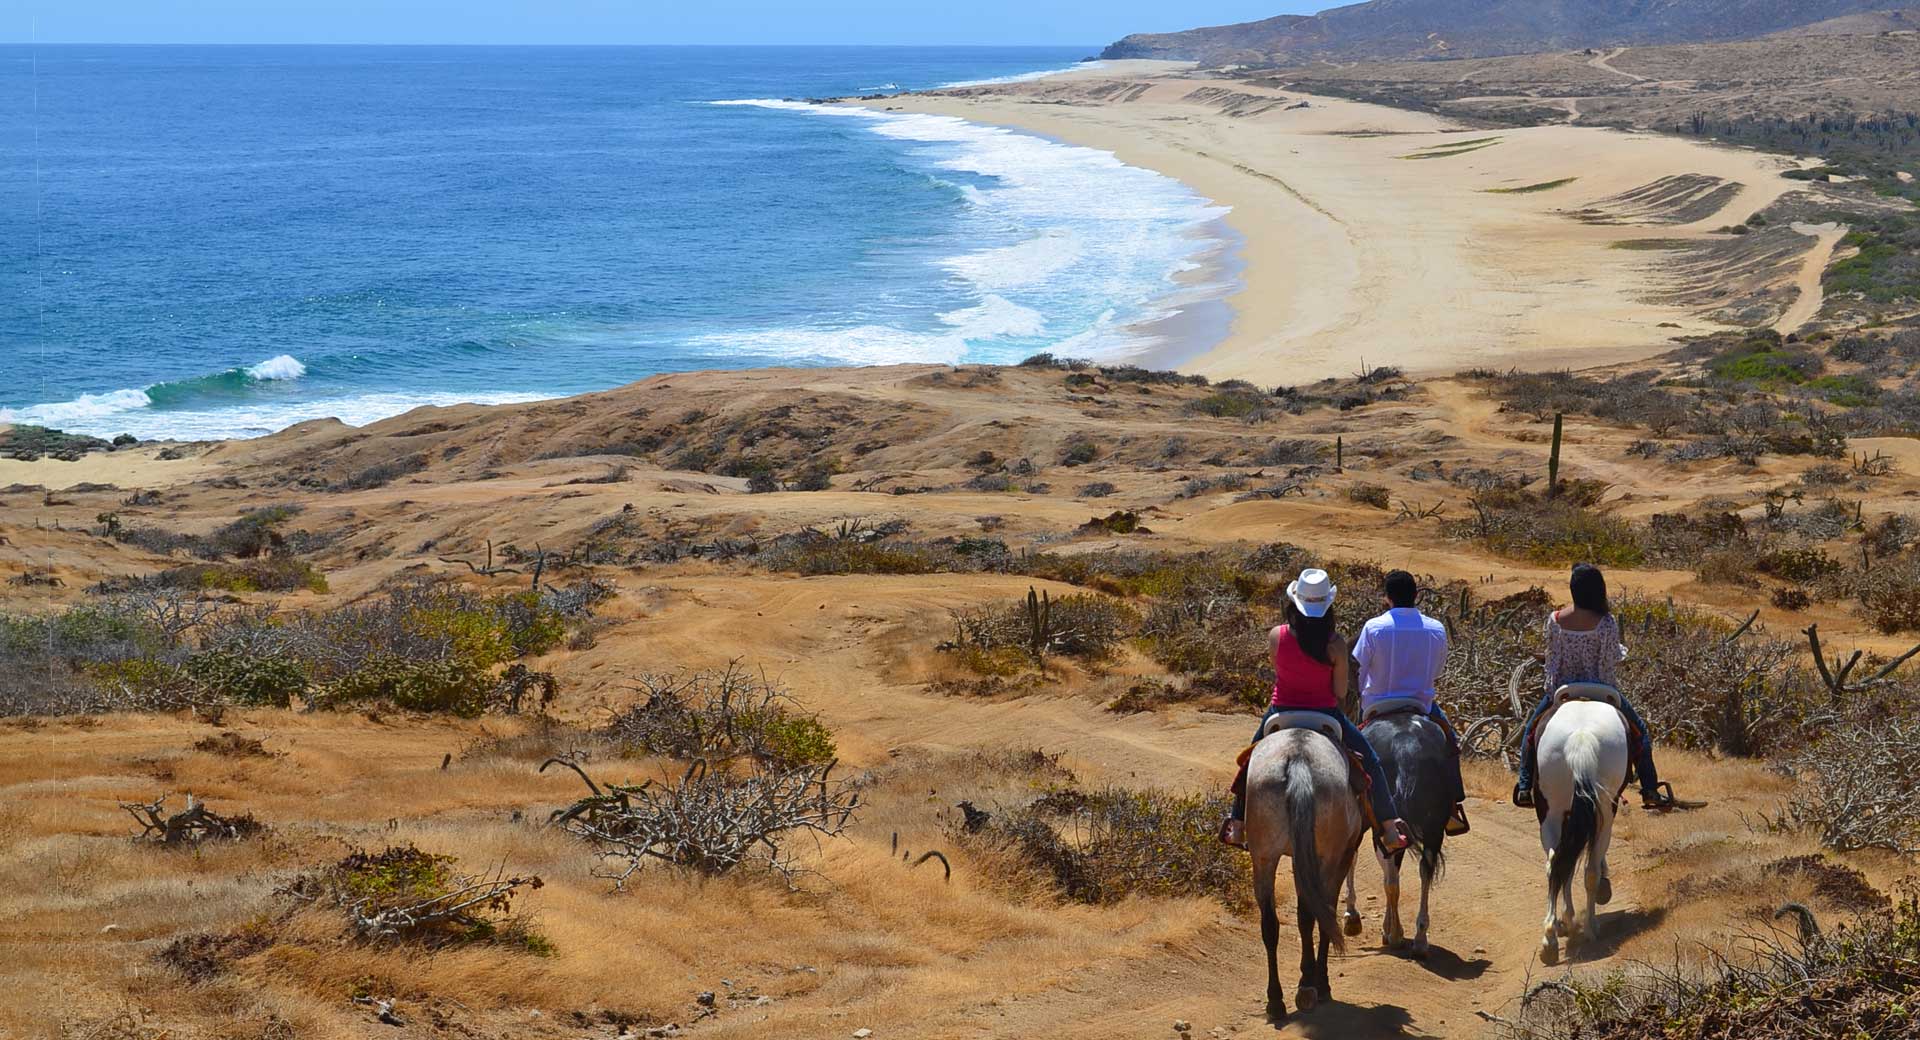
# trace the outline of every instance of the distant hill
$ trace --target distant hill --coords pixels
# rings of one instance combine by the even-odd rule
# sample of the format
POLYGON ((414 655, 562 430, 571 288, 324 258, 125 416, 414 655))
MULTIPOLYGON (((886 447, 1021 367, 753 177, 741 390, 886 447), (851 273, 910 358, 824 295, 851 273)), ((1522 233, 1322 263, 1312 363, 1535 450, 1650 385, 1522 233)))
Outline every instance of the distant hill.
POLYGON ((1493 56, 1560 49, 1746 39, 1851 16, 1873 16, 1885 10, 1889 0, 1375 0, 1307 16, 1282 16, 1261 21, 1164 34, 1134 34, 1108 47, 1102 57, 1194 60, 1212 64, 1267 62, 1283 64, 1322 60, 1351 61, 1493 56))
POLYGON ((1843 16, 1783 31, 1774 35, 1877 35, 1890 32, 1920 32, 1920 7, 1843 16))

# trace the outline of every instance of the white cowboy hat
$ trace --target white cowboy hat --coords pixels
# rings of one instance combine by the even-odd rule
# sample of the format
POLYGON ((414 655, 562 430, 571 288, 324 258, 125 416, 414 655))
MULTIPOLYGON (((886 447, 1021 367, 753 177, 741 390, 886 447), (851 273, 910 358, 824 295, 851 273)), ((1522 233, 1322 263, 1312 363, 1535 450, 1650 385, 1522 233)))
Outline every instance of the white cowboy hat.
POLYGON ((1337 596, 1338 588, 1331 581, 1326 571, 1319 569, 1309 569, 1303 571, 1297 580, 1291 582, 1287 588, 1288 597, 1304 616, 1311 618, 1324 617, 1332 607, 1337 596))

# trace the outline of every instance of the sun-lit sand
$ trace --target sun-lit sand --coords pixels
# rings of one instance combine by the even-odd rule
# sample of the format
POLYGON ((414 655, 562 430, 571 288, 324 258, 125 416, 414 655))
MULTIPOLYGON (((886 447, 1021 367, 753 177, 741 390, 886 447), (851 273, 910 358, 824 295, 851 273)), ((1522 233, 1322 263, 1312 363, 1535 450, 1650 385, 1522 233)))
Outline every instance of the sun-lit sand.
POLYGON ((1780 177, 1789 159, 1647 134, 1568 126, 1489 130, 1466 128, 1442 117, 1225 81, 1186 78, 1169 63, 1122 61, 1039 81, 895 98, 875 105, 1014 127, 1113 152, 1122 160, 1169 174, 1233 210, 1227 221, 1244 237, 1244 289, 1230 299, 1237 313, 1227 339, 1182 367, 1211 376, 1274 383, 1353 374, 1363 361, 1427 374, 1472 367, 1575 368, 1650 356, 1675 335, 1721 327, 1689 308, 1645 299, 1666 285, 1645 252, 1612 249, 1614 243, 1635 238, 1696 238, 1744 220, 1803 184, 1780 177), (1691 174, 1717 177, 1744 186, 1727 206, 1689 223, 1593 225, 1567 214, 1663 178, 1691 174), (1565 185, 1530 193, 1496 193, 1570 179, 1565 185))

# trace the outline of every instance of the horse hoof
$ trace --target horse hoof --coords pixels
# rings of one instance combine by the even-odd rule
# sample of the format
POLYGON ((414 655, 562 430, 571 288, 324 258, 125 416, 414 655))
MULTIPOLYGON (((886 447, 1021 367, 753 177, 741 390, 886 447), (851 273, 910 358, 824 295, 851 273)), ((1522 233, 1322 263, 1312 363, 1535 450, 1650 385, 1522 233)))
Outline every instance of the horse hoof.
POLYGON ((1543 943, 1539 954, 1542 964, 1549 966, 1557 965, 1559 961, 1559 951, 1556 945, 1543 943))
POLYGON ((1612 901, 1613 891, 1610 880, 1602 877, 1598 884, 1595 897, 1596 904, 1607 905, 1612 901))
POLYGON ((1420 961, 1424 961, 1428 959, 1430 951, 1427 941, 1416 941, 1413 945, 1410 952, 1413 959, 1420 961))
POLYGON ((1288 1017, 1288 1012, 1284 1001, 1269 1001, 1266 1010, 1266 1017, 1269 1023, 1276 1026, 1285 1023, 1288 1017))
POLYGON ((1357 912, 1349 911, 1344 916, 1344 934, 1349 937, 1356 937, 1362 934, 1363 928, 1362 918, 1357 912))
POLYGON ((1296 991, 1295 1000, 1295 1006, 1299 1011, 1304 1012, 1313 1008, 1319 1002, 1319 995, 1316 989, 1304 987, 1296 991))

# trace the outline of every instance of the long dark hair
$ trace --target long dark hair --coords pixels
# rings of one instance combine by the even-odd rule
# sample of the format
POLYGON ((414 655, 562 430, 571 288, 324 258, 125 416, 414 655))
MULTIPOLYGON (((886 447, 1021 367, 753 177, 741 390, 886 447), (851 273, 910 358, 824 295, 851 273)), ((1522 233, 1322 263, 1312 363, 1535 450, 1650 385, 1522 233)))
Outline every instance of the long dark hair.
POLYGON ((1574 606, 1603 616, 1609 616, 1611 612, 1605 578, 1600 569, 1590 564, 1580 563, 1573 568, 1570 583, 1571 598, 1574 606))
POLYGON ((1331 608, 1323 617, 1314 618, 1304 615, 1290 599, 1286 606, 1287 625, 1296 642, 1308 656, 1319 663, 1331 666, 1333 661, 1329 652, 1329 643, 1335 631, 1335 613, 1331 608))

